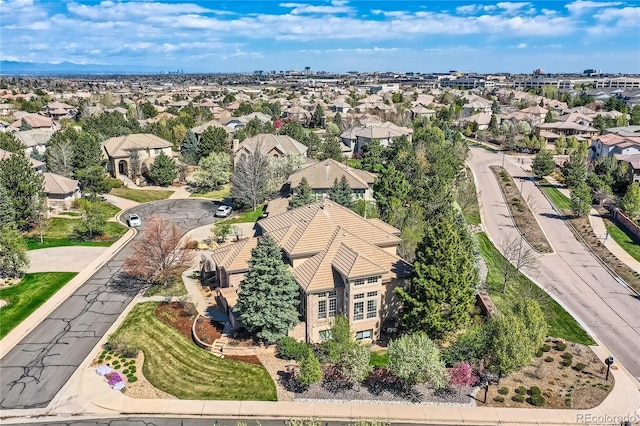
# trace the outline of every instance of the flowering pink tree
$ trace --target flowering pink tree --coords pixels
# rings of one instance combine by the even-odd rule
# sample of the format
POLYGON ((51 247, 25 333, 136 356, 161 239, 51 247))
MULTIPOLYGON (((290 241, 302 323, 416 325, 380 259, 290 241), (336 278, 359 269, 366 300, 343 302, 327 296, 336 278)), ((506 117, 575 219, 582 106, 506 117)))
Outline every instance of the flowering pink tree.
POLYGON ((478 381, 478 377, 474 374, 473 367, 467 362, 459 362, 449 369, 449 374, 450 378, 449 383, 454 386, 458 387, 459 392, 462 387, 471 387, 478 381))

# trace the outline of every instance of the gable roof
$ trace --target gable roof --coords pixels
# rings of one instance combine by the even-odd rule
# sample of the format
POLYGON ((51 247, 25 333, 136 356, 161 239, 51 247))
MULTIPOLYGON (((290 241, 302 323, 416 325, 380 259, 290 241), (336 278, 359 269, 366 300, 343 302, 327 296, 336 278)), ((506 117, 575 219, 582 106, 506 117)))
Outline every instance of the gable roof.
POLYGON ((42 146, 46 145, 55 131, 48 128, 42 128, 38 129, 34 129, 14 132, 14 134, 18 140, 19 140, 27 147, 33 147, 42 145, 42 146))
POLYGON ((117 158, 127 157, 130 155, 130 151, 155 148, 167 148, 172 146, 172 143, 152 134, 142 133, 137 134, 132 134, 118 137, 114 137, 106 140, 102 144, 107 156, 117 158))
POLYGON ((41 128, 51 128, 53 122, 51 118, 47 117, 37 114, 28 113, 13 122, 11 125, 17 128, 20 128, 23 120, 30 126, 34 129, 41 128))
POLYGON ((258 145, 261 145, 262 153, 268 154, 274 150, 278 151, 283 155, 289 154, 306 156, 307 147, 291 137, 285 135, 259 134, 253 137, 248 138, 239 144, 234 153, 236 157, 243 152, 253 152, 258 145))
POLYGON ((335 179, 339 180, 345 175, 351 189, 368 189, 373 183, 376 176, 364 170, 355 169, 331 159, 328 159, 306 167, 290 175, 288 181, 292 188, 296 188, 299 184, 302 178, 306 178, 312 189, 327 189, 333 186, 335 179))

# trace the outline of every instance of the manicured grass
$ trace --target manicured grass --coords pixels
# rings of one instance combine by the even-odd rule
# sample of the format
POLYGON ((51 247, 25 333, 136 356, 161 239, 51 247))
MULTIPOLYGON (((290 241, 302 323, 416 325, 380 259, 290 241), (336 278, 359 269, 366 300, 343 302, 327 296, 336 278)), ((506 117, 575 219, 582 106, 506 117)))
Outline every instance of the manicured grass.
POLYGON ((28 235, 25 239, 28 250, 66 246, 99 246, 106 247, 110 246, 122 236, 128 229, 116 222, 107 222, 104 234, 100 240, 92 241, 86 241, 74 240, 70 238, 75 226, 81 222, 77 219, 55 218, 51 218, 50 223, 43 235, 43 241, 41 244, 40 235, 36 232, 28 235))
POLYGON ((479 250, 488 266, 487 286, 491 297, 499 311, 508 311, 514 306, 515 302, 525 296, 531 297, 539 302, 545 314, 549 327, 549 335, 554 337, 563 338, 569 341, 589 345, 596 344, 582 328, 573 317, 556 302, 543 290, 521 273, 510 283, 507 293, 502 293, 503 282, 499 267, 499 260, 502 256, 483 232, 477 234, 479 250))
POLYGON ((609 235, 619 245, 630 255, 636 260, 640 262, 640 246, 622 229, 615 225, 608 225, 606 228, 609 235))
POLYGON ((540 180, 540 186, 542 189, 552 201, 558 209, 564 211, 571 210, 571 199, 566 196, 557 189, 557 188, 550 184, 545 180, 540 180))
POLYGON ((113 188, 109 194, 122 198, 128 199, 140 203, 144 203, 154 201, 162 200, 167 198, 172 195, 174 191, 166 190, 140 190, 128 188, 113 188))
POLYGON ((196 346, 191 340, 186 338, 177 331, 156 318, 154 311, 159 303, 147 302, 135 306, 123 323, 110 339, 117 339, 124 343, 138 348, 144 352, 143 374, 152 385, 180 399, 197 400, 248 400, 271 401, 277 400, 275 384, 264 367, 227 359, 221 359, 211 353, 196 346))
POLYGON ((347 159, 346 162, 346 164, 350 167, 358 169, 362 168, 361 167, 362 160, 356 159, 347 159))
POLYGON ((59 213, 59 215, 65 216, 76 217, 80 217, 81 215, 81 213, 77 212, 64 211, 59 213))
POLYGON ((197 191, 190 194, 190 197, 199 197, 216 200, 222 200, 230 197, 231 193, 230 186, 229 184, 225 184, 219 189, 214 191, 206 192, 199 192, 197 191))
POLYGON ((191 268, 190 266, 188 267, 181 268, 175 272, 175 274, 169 282, 165 285, 153 285, 148 288, 144 293, 145 297, 155 296, 172 297, 176 297, 183 296, 188 294, 181 275, 184 271, 191 268))
POLYGON ((26 274, 19 283, 6 288, 0 289, 0 299, 6 300, 10 303, 0 310, 0 339, 5 336, 74 277, 78 273, 72 272, 48 272, 46 273, 38 273, 26 274))
POLYGON ((369 364, 373 366, 385 366, 389 363, 389 358, 386 350, 382 351, 372 351, 370 354, 370 359, 369 364))
POLYGON ((224 221, 232 224, 239 223, 250 223, 255 222, 262 217, 264 211, 265 205, 261 205, 257 207, 256 211, 251 210, 244 212, 240 213, 238 217, 229 218, 224 221))

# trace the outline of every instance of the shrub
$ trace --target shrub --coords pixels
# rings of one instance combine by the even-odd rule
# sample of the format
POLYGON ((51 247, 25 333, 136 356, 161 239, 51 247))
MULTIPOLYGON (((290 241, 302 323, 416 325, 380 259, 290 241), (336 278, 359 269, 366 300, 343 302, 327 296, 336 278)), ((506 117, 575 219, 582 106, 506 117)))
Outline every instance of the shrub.
POLYGON ((300 361, 306 357, 309 354, 311 350, 308 344, 302 341, 297 341, 296 339, 289 337, 284 337, 278 341, 278 357, 287 360, 293 360, 300 361))
POLYGON ((518 402, 521 403, 525 401, 525 396, 520 394, 516 395, 515 395, 511 398, 514 402, 518 402))
POLYGON ((580 362, 573 366, 573 369, 577 371, 581 371, 585 369, 586 365, 584 365, 584 364, 580 362))
POLYGON ((554 358, 549 356, 545 358, 544 361, 548 363, 553 362, 554 360, 554 358))
POLYGON ((541 351, 545 352, 549 352, 551 349, 551 347, 549 345, 545 344, 541 347, 541 351))
POLYGON ((538 350, 535 355, 536 357, 540 357, 545 353, 541 350, 538 350))
POLYGON ((572 365, 573 359, 573 355, 569 354, 568 355, 570 356, 563 356, 563 360, 562 364, 566 367, 568 367, 572 365))
POLYGON ((131 373, 135 373, 136 371, 136 367, 134 366, 133 366, 129 367, 130 374, 131 373))
POLYGON ((561 358, 566 359, 572 359, 573 357, 574 356, 570 353, 563 353, 562 355, 561 353, 561 358))
POLYGON ((310 385, 319 382, 322 378, 322 372, 320 363, 316 356, 310 351, 308 351, 307 355, 301 360, 300 365, 300 372, 297 378, 300 384, 305 385, 310 385))
POLYGON ((555 345, 556 350, 560 351, 564 351, 565 350, 567 346, 566 343, 558 341, 555 345))
POLYGON ((526 401, 530 404, 536 406, 544 406, 545 402, 544 396, 540 395, 531 395, 526 401))
POLYGON ((135 376, 128 377, 130 376, 127 377, 129 382, 132 383, 136 382, 139 379, 135 376))
POLYGON ((515 388, 515 392, 520 395, 525 395, 527 392, 527 390, 525 386, 519 386, 516 390, 515 388))
POLYGON ((502 403, 503 401, 504 403, 505 398, 502 396, 497 396, 493 398, 494 400, 494 401, 502 403))
POLYGON ((529 390, 529 395, 533 396, 537 395, 541 395, 541 391, 539 387, 535 386, 532 386, 529 390))
POLYGON ((498 391, 499 394, 503 395, 507 395, 509 392, 509 388, 507 387, 501 387, 498 391))
POLYGON ((108 341, 105 345, 116 358, 117 356, 116 352, 125 357, 131 358, 135 358, 139 352, 139 348, 138 348, 127 341, 123 338, 117 335, 111 335, 108 341))

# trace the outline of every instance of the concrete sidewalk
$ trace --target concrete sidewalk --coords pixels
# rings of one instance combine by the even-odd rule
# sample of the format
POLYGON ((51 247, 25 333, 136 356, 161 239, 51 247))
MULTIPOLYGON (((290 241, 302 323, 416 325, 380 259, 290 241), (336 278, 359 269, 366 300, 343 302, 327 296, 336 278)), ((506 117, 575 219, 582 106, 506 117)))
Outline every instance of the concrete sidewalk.
MULTIPOLYGON (((604 221, 598 212, 592 208, 589 214, 589 221, 593 230, 595 235, 599 238, 604 245, 613 255, 632 269, 640 274, 640 263, 622 248, 614 239, 610 237, 606 228, 604 221)), ((569 189, 552 178, 547 176, 546 180, 557 188, 561 193, 569 198, 571 197, 571 193, 569 189)))

